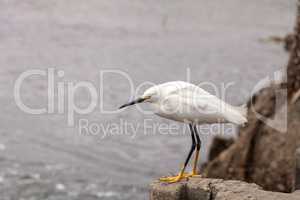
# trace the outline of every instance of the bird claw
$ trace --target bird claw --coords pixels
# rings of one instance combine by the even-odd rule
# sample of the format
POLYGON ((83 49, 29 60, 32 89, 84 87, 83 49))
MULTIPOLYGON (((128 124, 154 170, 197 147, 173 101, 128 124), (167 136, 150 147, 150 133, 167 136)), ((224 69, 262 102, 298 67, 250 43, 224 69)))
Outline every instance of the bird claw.
POLYGON ((184 173, 180 175, 180 174, 176 176, 163 177, 159 179, 160 181, 169 183, 173 183, 178 182, 183 179, 185 178, 187 179, 191 177, 197 177, 201 178, 201 175, 199 174, 193 173, 194 172, 190 173, 184 173))
POLYGON ((182 176, 178 175, 177 176, 163 177, 159 179, 160 181, 168 183, 173 183, 178 182, 183 178, 185 178, 185 176, 181 175, 182 176))
POLYGON ((194 177, 202 178, 201 177, 203 176, 201 175, 196 173, 190 172, 192 173, 184 173, 183 176, 187 178, 194 177))

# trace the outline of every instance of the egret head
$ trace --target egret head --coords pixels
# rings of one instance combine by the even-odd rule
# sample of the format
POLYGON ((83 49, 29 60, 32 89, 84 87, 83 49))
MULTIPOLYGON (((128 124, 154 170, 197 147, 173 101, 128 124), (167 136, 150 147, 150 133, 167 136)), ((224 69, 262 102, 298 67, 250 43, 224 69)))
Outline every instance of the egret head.
POLYGON ((137 99, 134 100, 119 107, 119 109, 136 104, 138 103, 147 102, 153 103, 159 100, 159 92, 157 87, 153 86, 146 90, 142 96, 137 98, 137 99))

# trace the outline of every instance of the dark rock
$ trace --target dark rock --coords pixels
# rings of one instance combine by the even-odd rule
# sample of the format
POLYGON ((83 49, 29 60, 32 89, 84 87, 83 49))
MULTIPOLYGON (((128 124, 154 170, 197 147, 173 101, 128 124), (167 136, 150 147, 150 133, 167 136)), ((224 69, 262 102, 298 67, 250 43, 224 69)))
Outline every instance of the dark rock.
POLYGON ((288 34, 284 39, 284 46, 285 50, 289 52, 292 51, 293 47, 294 49, 295 36, 292 34, 288 34))
POLYGON ((234 142, 234 140, 230 138, 228 139, 219 137, 215 137, 211 145, 209 154, 208 159, 210 161, 211 161, 215 158, 222 152, 231 146, 234 142))
POLYGON ((296 157, 295 155, 296 159, 296 169, 295 174, 296 178, 295 183, 295 188, 296 190, 300 190, 300 148, 298 148, 296 152, 296 157))

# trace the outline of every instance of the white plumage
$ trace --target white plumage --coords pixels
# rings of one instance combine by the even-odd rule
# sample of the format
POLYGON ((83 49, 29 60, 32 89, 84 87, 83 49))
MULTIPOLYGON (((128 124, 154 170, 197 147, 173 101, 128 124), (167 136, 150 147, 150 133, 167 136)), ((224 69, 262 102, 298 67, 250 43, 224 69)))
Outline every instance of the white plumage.
POLYGON ((242 125, 247 122, 246 115, 246 107, 244 106, 238 107, 232 106, 228 104, 222 100, 211 94, 199 87, 193 84, 181 81, 173 81, 154 86, 146 90, 142 96, 142 98, 146 98, 145 102, 149 102, 155 114, 159 115, 159 116, 177 121, 196 124, 215 123, 225 123, 230 122, 238 125, 242 125))

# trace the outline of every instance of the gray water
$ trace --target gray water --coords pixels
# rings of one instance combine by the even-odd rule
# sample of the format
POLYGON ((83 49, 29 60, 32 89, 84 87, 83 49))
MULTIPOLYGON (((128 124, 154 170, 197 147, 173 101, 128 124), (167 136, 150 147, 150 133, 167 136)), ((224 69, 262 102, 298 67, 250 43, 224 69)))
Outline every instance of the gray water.
MULTIPOLYGON (((175 80, 187 80, 187 71, 190 70, 190 81, 194 83, 209 82, 221 87, 221 83, 234 83, 226 94, 226 100, 235 105, 245 102, 256 83, 263 78, 284 67, 288 57, 281 45, 261 41, 270 36, 283 36, 293 30, 296 0, 259 0, 251 1, 233 0, 221 1, 217 0, 171 1, 150 2, 145 0, 105 1, 44 1, 30 0, 26 1, 0 0, 0 104, 0 199, 147 199, 148 184, 159 177, 171 173, 176 173, 189 148, 191 138, 182 134, 159 134, 143 130, 145 115, 133 108, 114 114, 103 114, 98 107, 90 114, 74 116, 75 126, 69 127, 67 121, 67 114, 52 114, 32 115, 25 113, 18 108, 14 99, 14 83, 21 73, 30 69, 46 70, 50 68, 64 71, 65 75, 61 80, 57 76, 55 81, 71 82, 88 81, 104 89, 102 102, 106 110, 115 110, 130 98, 129 88, 126 79, 115 74, 106 76, 100 85, 99 73, 105 69, 118 69, 128 74, 136 86, 148 81, 158 83, 175 80), (103 129, 96 135, 81 135, 77 125, 81 118, 108 127, 112 124, 121 125, 121 119, 133 124, 141 124, 135 136, 131 130, 126 134, 111 134, 103 138, 103 129)), ((22 84, 22 99, 28 105, 38 108, 47 105, 47 83, 45 77, 33 76, 22 84)), ((81 91, 76 94, 76 103, 83 106, 87 105, 90 99, 86 91, 81 91)), ((151 124, 178 124, 153 116, 146 115, 151 124)), ((202 135, 204 146, 202 150, 202 163, 206 158, 207 148, 212 136, 202 135)))

